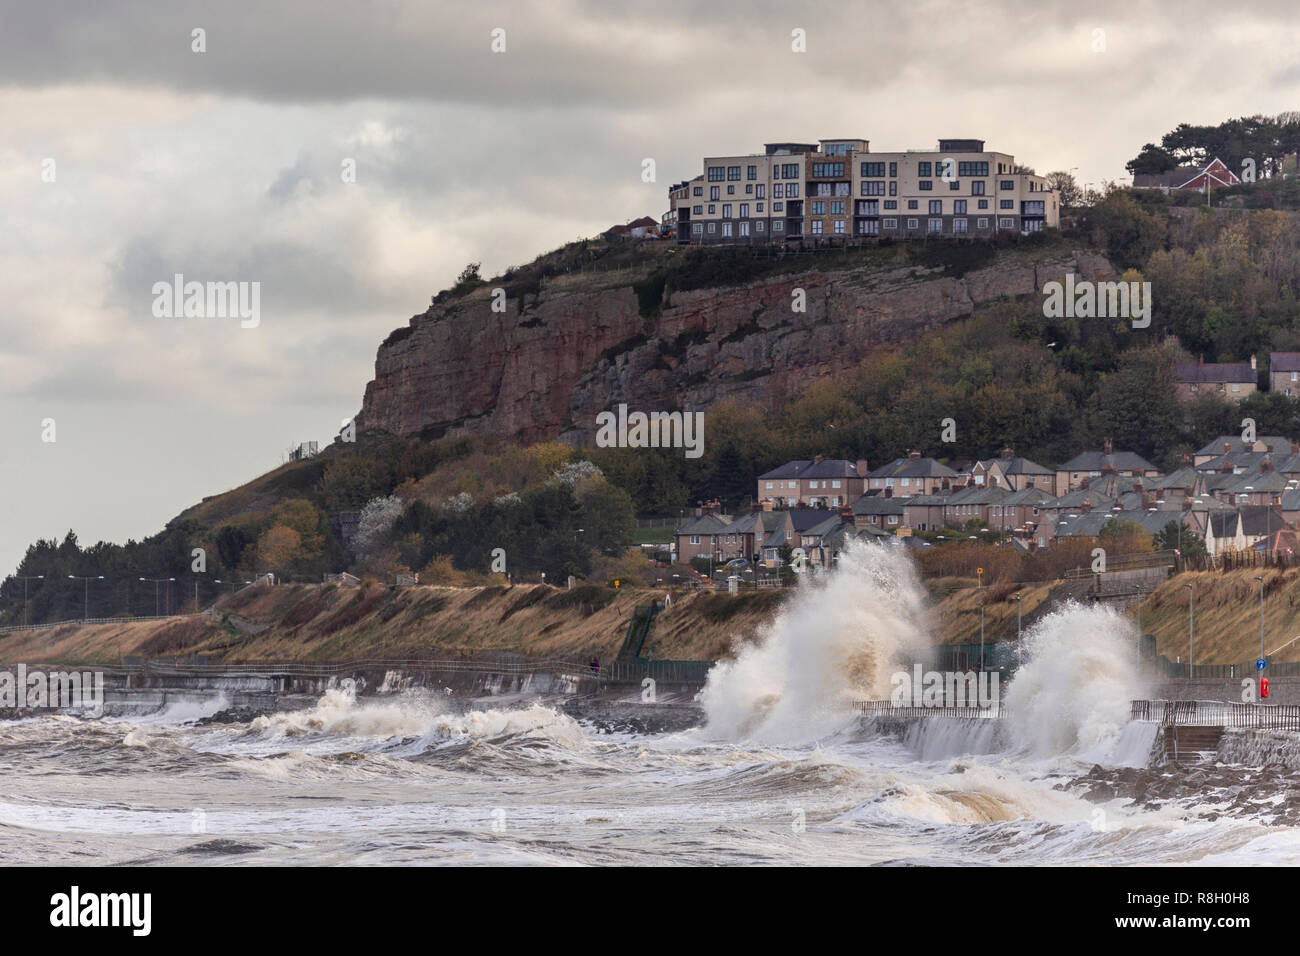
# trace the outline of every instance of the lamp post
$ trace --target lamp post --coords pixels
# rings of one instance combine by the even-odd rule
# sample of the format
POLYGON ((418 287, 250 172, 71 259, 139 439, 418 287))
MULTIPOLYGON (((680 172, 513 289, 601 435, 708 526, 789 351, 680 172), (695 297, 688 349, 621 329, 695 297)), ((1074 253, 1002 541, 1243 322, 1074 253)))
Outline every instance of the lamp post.
POLYGON ((1142 636, 1141 613, 1141 599, 1142 585, 1136 585, 1135 587, 1137 594, 1137 626, 1138 630, 1137 649, 1137 657, 1139 666, 1141 662, 1141 644, 1142 636))
POLYGON ((159 584, 165 582, 171 582, 175 581, 175 577, 163 579, 156 579, 141 577, 138 579, 142 582, 150 582, 155 583, 155 617, 159 616, 159 584))
POLYGON ((984 604, 981 602, 980 609, 980 672, 984 672, 984 659, 985 661, 984 645, 985 641, 984 636, 984 604))
POLYGON ((1017 603, 1017 640, 1021 640, 1022 626, 1022 603, 1021 605, 1022 596, 1018 592, 1015 596, 1017 603))
POLYGON ((83 613, 83 620, 88 620, 88 586, 90 580, 104 580, 104 575, 92 576, 84 576, 68 575, 68 579, 79 580, 83 580, 85 589, 83 613))
POLYGON ((23 622, 24 628, 28 623, 28 581, 34 579, 43 580, 45 575, 35 575, 33 576, 17 576, 22 578, 24 582, 24 599, 23 622))
POLYGON ((1194 612, 1193 608, 1194 590, 1191 584, 1183 585, 1189 592, 1189 678, 1194 676, 1194 612))
POLYGON ((1265 655, 1264 646, 1264 580, 1263 576, 1256 576, 1255 580, 1259 582, 1260 586, 1260 660, 1264 659, 1265 655))

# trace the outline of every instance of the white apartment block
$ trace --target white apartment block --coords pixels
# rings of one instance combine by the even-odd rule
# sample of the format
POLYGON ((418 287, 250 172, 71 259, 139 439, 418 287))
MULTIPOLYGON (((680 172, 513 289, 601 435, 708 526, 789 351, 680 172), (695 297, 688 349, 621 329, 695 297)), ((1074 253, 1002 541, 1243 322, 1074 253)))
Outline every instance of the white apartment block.
POLYGON ((910 149, 902 152, 872 153, 865 139, 832 139, 813 144, 767 143, 763 154, 703 158, 704 173, 669 189, 670 210, 663 219, 675 225, 678 242, 696 244, 926 236, 991 237, 1001 232, 1033 233, 1059 224, 1058 198, 1043 176, 1017 171, 1012 154, 986 151, 982 140, 941 139, 937 149, 910 149))

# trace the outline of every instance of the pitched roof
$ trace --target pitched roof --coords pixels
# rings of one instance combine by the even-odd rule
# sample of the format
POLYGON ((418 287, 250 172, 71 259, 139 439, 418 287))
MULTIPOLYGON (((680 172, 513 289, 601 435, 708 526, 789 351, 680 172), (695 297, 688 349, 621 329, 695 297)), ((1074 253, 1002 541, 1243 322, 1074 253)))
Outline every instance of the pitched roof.
POLYGON ((911 456, 897 459, 868 473, 870 478, 909 477, 922 477, 953 478, 958 475, 955 471, 932 458, 924 457, 911 458, 911 456))
POLYGON ((1025 458, 1016 456, 1005 458, 1000 457, 981 461, 987 470, 996 464, 1004 474, 1011 475, 1027 474, 1040 475, 1053 475, 1052 471, 1044 466, 1025 458))
POLYGON ((1185 384, 1200 383, 1255 383, 1257 379, 1257 371, 1248 363, 1206 363, 1204 364, 1175 364, 1173 368, 1175 377, 1179 383, 1185 384))
POLYGON ((875 494, 877 495, 863 495, 853 502, 852 509, 855 515, 886 514, 902 515, 904 506, 915 499, 875 494))
POLYGON ((1285 527, 1281 509, 1275 506, 1251 505, 1240 506, 1239 510, 1242 520, 1243 533, 1250 536, 1258 536, 1267 534, 1271 531, 1285 527))
POLYGON ((675 531, 675 535, 708 535, 722 533, 734 533, 735 530, 731 523, 730 516, 705 515, 700 517, 686 520, 675 531))
POLYGON ((788 462, 759 476, 758 480, 781 479, 835 478, 858 478, 856 463, 840 459, 824 459, 820 461, 813 460, 796 460, 788 462))
POLYGON ((1133 452, 1121 451, 1107 454, 1103 451, 1089 451, 1081 453, 1058 467, 1057 472, 1090 471, 1100 471, 1107 467, 1112 467, 1119 471, 1156 471, 1155 466, 1133 452))
POLYGON ((1248 448, 1246 442, 1238 435, 1225 435, 1217 437, 1202 448, 1195 452, 1195 456, 1221 456, 1225 454, 1241 453, 1254 450, 1254 446, 1260 444, 1267 446, 1272 445, 1275 453, 1289 451, 1291 440, 1285 436, 1275 435, 1271 436, 1265 435, 1257 436, 1256 441, 1248 448), (1225 453, 1225 445, 1229 446, 1225 453))
POLYGON ((1300 352, 1269 352, 1270 372, 1287 372, 1300 371, 1300 352))

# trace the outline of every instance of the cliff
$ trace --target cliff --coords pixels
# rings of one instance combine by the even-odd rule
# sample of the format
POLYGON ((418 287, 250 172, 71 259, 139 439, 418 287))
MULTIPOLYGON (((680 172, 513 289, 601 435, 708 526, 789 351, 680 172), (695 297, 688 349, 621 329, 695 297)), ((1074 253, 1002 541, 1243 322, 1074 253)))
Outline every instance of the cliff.
POLYGON ((606 271, 578 264, 557 275, 497 279, 456 298, 447 296, 388 337, 377 353, 375 377, 367 386, 357 426, 407 436, 488 435, 523 444, 560 437, 580 444, 592 438, 595 414, 620 402, 644 410, 701 409, 726 398, 771 408, 813 380, 851 368, 875 350, 899 344, 1006 297, 1037 295, 1045 282, 1069 273, 1098 280, 1116 277, 1109 263, 1097 254, 1071 248, 1058 240, 996 247, 969 243, 917 243, 766 261, 740 258, 735 251, 645 244, 644 260, 606 271), (505 290, 507 310, 493 311, 493 289, 505 290), (792 292, 805 290, 806 311, 792 310, 792 292), (710 268, 710 257, 728 257, 723 268, 710 268))

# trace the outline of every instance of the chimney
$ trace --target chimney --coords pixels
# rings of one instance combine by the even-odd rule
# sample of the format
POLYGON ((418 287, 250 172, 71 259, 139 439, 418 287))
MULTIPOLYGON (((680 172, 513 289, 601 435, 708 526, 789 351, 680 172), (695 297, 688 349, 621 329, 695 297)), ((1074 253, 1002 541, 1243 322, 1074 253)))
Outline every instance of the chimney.
POLYGON ((839 515, 842 524, 853 524, 855 520, 854 514, 852 508, 849 506, 841 506, 839 509, 839 515))
POLYGON ((813 464, 817 464, 821 463, 824 459, 821 454, 816 454, 813 460, 813 464))
POLYGON ((1300 444, 1293 441, 1290 446, 1290 450, 1291 454, 1300 454, 1300 444))
POLYGON ((892 498, 893 494, 893 489, 887 487, 884 491, 884 498, 892 498))
POLYGON ((1081 490, 1087 490, 1090 486, 1090 478, 1086 476, 1080 480, 1080 484, 1079 486, 1081 490))
POLYGON ((1198 365, 1202 367, 1204 366, 1204 359, 1201 355, 1198 359, 1198 365))
POLYGON ((1108 456, 1112 454, 1112 442, 1110 438, 1105 438, 1103 445, 1104 454, 1108 456))
POLYGON ((1133 490, 1138 493, 1143 493, 1143 484, 1140 478, 1134 481, 1133 490))
POLYGON ((1271 454, 1273 451, 1273 443, 1265 443, 1265 451, 1271 454))
POLYGON ((1257 371, 1257 361, 1256 356, 1252 354, 1250 358, 1250 366, 1253 371, 1257 371))
POLYGON ((1183 454, 1181 458, 1181 466, 1191 466, 1192 462, 1191 456, 1187 454, 1183 454))
POLYGON ((1080 510, 1085 513, 1089 513, 1092 505, 1090 500, 1085 499, 1082 503, 1080 510))
POLYGON ((1231 446, 1230 442, 1224 441, 1224 455, 1231 453, 1231 446))
POLYGON ((1191 512, 1192 502, 1190 495, 1184 499, 1181 506, 1183 512, 1191 512))
POLYGON ((1233 474, 1233 465, 1229 462, 1225 462, 1221 467, 1221 473, 1226 474, 1233 474))
POLYGON ((869 471, 867 459, 858 459, 856 465, 856 470, 858 477, 866 477, 869 471))
POLYGON ((765 498, 762 502, 762 510, 765 512, 769 512, 773 511, 774 504, 771 498, 765 498))
POLYGON ((1262 472, 1271 472, 1274 468, 1271 458, 1265 458, 1260 467, 1262 472))

